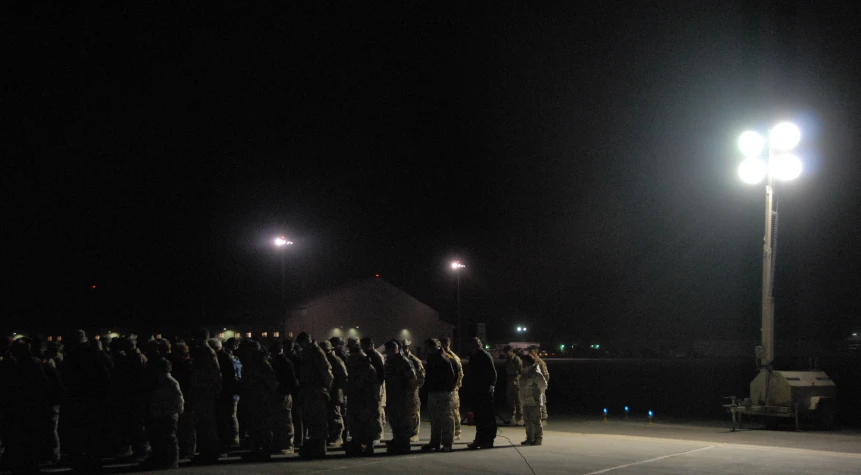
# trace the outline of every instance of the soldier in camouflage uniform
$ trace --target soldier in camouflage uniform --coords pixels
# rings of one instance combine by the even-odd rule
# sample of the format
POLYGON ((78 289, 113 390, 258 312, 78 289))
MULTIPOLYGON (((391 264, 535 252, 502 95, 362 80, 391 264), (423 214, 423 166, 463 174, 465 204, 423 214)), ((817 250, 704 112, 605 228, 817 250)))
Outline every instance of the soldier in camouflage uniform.
POLYGON ((348 372, 344 363, 339 357, 335 355, 333 345, 328 341, 323 341, 318 344, 324 352, 329 363, 332 369, 333 377, 333 381, 330 393, 330 400, 328 406, 328 416, 327 420, 329 432, 327 442, 329 446, 337 447, 342 445, 342 439, 344 423, 342 412, 345 403, 344 396, 344 389, 348 380, 348 372))
POLYGON ((220 441, 217 428, 216 415, 217 399, 221 391, 221 377, 220 366, 215 353, 207 343, 211 333, 205 328, 200 328, 194 332, 192 345, 189 350, 189 354, 191 362, 190 387, 188 401, 188 408, 191 412, 191 418, 190 422, 194 432, 198 455, 193 458, 193 462, 204 464, 216 462, 219 456, 220 441))
POLYGON ((277 400, 278 383, 275 371, 258 342, 252 340, 241 343, 240 354, 243 371, 241 383, 241 397, 246 403, 243 407, 246 412, 245 419, 249 436, 249 443, 251 452, 245 457, 250 460, 258 461, 269 460, 271 452, 275 422, 274 414, 277 400))
MULTIPOLYGON (((528 348, 528 352, 535 362, 541 373, 545 378, 546 383, 549 387, 549 372, 545 361, 540 356, 540 349, 538 345, 533 345, 528 348)), ((548 419, 548 414, 546 400, 546 393, 542 396, 544 399, 544 403, 540 406, 541 414, 541 421, 545 423, 548 419)))
POLYGON ((413 419, 416 409, 415 393, 417 382, 415 371, 408 358, 401 353, 397 340, 391 340, 385 343, 386 357, 386 370, 387 418, 392 428, 393 437, 387 451, 394 454, 410 453, 410 439, 414 424, 413 419))
POLYGON ((463 384, 464 373, 461 359, 455 354, 451 348, 451 339, 447 337, 441 337, 440 343, 443 350, 453 361, 456 374, 456 386, 453 392, 452 405, 452 410, 455 421, 454 436, 454 440, 461 440, 461 426, 460 401, 459 392, 463 384))
POLYGON ((297 336, 296 342, 303 348, 303 358, 300 370, 300 398, 302 402, 302 419, 310 437, 302 446, 301 455, 305 458, 323 458, 326 454, 326 444, 328 436, 327 418, 331 387, 334 379, 331 366, 322 350, 317 343, 313 342, 307 333, 303 332, 297 336))
POLYGON ((516 355, 511 346, 507 345, 504 349, 506 356, 505 370, 507 375, 506 406, 510 415, 509 423, 516 425, 523 425, 523 409, 520 397, 519 383, 522 369, 522 363, 520 357, 516 355))
POLYGON ((419 440, 419 436, 421 421, 420 409, 421 403, 419 392, 420 388, 424 385, 426 374, 422 361, 411 352, 409 347, 411 342, 407 340, 400 341, 404 356, 406 356, 412 365, 416 375, 415 404, 414 402, 415 414, 410 416, 413 422, 413 427, 410 440, 415 443, 419 440))
POLYGON ((379 403, 380 397, 379 382, 376 371, 369 357, 363 352, 356 339, 350 338, 348 342, 349 354, 347 358, 347 370, 349 374, 345 392, 346 396, 348 425, 350 429, 351 439, 347 444, 346 451, 348 455, 372 455, 374 450, 374 441, 380 438, 382 429, 379 423, 379 403))
POLYGON ((378 380, 378 389, 380 393, 379 404, 379 409, 378 413, 379 417, 378 423, 379 427, 379 437, 381 437, 386 423, 385 415, 386 399, 386 381, 385 358, 375 348, 373 339, 369 337, 363 337, 361 340, 361 348, 370 360, 376 372, 378 380))
POLYGON ((133 450, 133 454, 141 461, 149 449, 144 428, 146 403, 144 387, 147 359, 137 347, 137 340, 135 334, 114 340, 114 345, 121 349, 115 360, 115 366, 112 379, 115 401, 116 418, 113 425, 115 441, 123 449, 123 453, 127 454, 129 447, 133 450))

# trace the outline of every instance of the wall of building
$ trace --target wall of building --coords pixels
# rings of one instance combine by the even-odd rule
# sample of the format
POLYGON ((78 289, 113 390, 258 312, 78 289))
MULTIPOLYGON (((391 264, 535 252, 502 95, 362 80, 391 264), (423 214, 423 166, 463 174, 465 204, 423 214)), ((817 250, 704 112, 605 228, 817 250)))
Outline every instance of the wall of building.
POLYGON ((293 309, 286 323, 285 334, 295 336, 302 331, 309 332, 313 338, 319 340, 337 336, 342 338, 371 336, 378 345, 391 338, 409 339, 419 346, 423 340, 432 337, 451 336, 453 327, 439 319, 439 313, 401 290, 379 279, 373 279, 340 289, 293 309))

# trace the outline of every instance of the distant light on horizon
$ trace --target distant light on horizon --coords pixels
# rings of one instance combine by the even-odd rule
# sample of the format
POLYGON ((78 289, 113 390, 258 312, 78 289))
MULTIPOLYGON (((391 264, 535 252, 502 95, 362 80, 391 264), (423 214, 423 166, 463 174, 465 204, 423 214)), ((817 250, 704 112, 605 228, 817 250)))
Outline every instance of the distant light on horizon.
POLYGON ((455 270, 462 268, 463 268, 467 267, 459 261, 455 261, 451 263, 451 268, 455 270))
POLYGON ((274 240, 275 245, 280 247, 283 246, 287 245, 291 245, 294 243, 291 241, 287 240, 284 236, 280 236, 274 240))

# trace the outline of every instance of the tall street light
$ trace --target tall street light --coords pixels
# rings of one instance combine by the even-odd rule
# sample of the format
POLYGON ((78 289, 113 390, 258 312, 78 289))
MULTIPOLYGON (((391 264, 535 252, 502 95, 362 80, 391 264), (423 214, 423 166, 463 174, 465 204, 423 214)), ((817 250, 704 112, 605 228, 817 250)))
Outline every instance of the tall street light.
POLYGON ((773 223, 777 213, 773 204, 775 189, 775 179, 787 181, 795 179, 801 174, 802 164, 798 157, 788 153, 800 143, 801 133, 797 126, 788 122, 782 122, 773 127, 765 137, 755 132, 749 131, 742 133, 738 141, 739 150, 747 157, 740 165, 738 171, 740 177, 745 183, 756 184, 766 181, 765 231, 763 251, 762 295, 762 346, 757 353, 761 369, 771 370, 774 358, 774 305, 773 298, 774 248, 773 223), (761 156, 766 151, 765 159, 761 156))
POLYGON ((281 249, 281 276, 280 301, 281 325, 280 332, 285 332, 285 321, 286 309, 284 308, 285 302, 285 255, 286 247, 292 245, 292 241, 287 240, 283 235, 274 239, 275 246, 281 249))
POLYGON ((517 327, 518 339, 521 341, 523 341, 523 332, 524 334, 527 330, 527 327, 517 327))
POLYGON ((460 270, 467 267, 458 260, 451 263, 451 269, 456 273, 457 289, 457 322, 458 344, 458 350, 461 355, 463 354, 463 343, 462 323, 460 299, 460 270))

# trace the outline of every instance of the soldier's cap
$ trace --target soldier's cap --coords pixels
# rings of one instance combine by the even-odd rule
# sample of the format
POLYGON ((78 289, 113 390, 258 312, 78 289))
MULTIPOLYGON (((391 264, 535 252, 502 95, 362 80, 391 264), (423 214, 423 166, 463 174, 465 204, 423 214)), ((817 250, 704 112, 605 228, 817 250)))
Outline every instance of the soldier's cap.
POLYGON ((333 346, 334 347, 338 347, 342 345, 343 344, 343 340, 339 337, 335 336, 330 338, 329 341, 333 346))
POLYGON ((331 351, 333 348, 332 344, 328 341, 325 340, 318 343, 318 346, 325 351, 331 351))
POLYGON ((412 343, 410 340, 406 339, 400 341, 401 345, 406 348, 407 347, 409 347, 412 343))
POLYGON ((442 336, 444 337, 440 337, 438 341, 442 344, 446 345, 450 345, 452 339, 446 336, 442 336))
POLYGON ((527 347, 528 352, 529 351, 537 351, 541 348, 537 345, 531 345, 527 347))
POLYGON ((388 348, 398 348, 401 344, 397 341, 399 340, 392 339, 386 342, 385 343, 385 347, 388 348))
POLYGON ((357 338, 351 337, 347 339, 346 346, 351 349, 359 347, 359 341, 357 338))
POLYGON ((507 353, 510 351, 514 350, 513 349, 511 345, 506 345, 503 349, 504 352, 507 353))
POLYGON ((305 332, 302 332, 297 335, 296 339, 296 343, 302 344, 311 342, 311 338, 309 334, 305 332))

